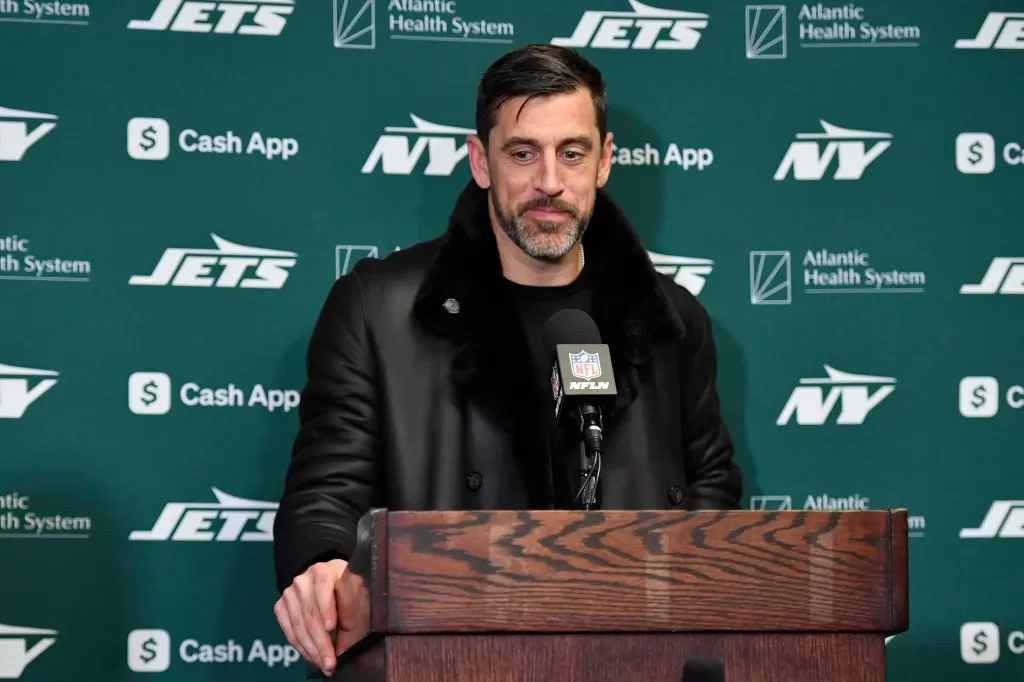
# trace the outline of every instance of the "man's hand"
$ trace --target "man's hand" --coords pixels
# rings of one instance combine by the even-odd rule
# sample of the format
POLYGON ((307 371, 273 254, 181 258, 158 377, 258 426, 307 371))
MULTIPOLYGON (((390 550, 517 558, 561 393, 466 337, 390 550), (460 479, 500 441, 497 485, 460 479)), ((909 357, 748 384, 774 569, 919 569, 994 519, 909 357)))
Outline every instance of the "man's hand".
POLYGON ((274 611, 280 626, 290 644, 309 662, 318 667, 328 676, 332 675, 336 666, 336 648, 330 634, 340 623, 342 631, 337 636, 339 645, 348 640, 344 648, 338 649, 338 654, 351 643, 351 637, 346 631, 354 630, 353 619, 357 604, 348 603, 353 591, 342 587, 351 581, 341 581, 349 563, 340 559, 314 564, 302 574, 297 576, 275 604, 274 611))

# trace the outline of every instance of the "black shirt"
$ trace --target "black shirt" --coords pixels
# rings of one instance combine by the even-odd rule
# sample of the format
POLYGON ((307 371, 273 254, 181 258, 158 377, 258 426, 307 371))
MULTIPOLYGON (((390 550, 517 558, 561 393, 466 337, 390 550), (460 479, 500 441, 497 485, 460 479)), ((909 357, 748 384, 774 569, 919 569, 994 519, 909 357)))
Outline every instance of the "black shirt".
POLYGON ((578 486, 579 433, 571 426, 557 428, 554 416, 554 403, 550 380, 555 348, 547 348, 544 336, 544 328, 551 315, 563 309, 579 309, 592 316, 592 294, 588 271, 584 270, 577 279, 568 285, 556 286, 528 286, 506 280, 509 299, 519 313, 532 361, 539 423, 544 425, 547 435, 549 463, 553 475, 554 507, 562 509, 573 508, 572 501, 578 486))

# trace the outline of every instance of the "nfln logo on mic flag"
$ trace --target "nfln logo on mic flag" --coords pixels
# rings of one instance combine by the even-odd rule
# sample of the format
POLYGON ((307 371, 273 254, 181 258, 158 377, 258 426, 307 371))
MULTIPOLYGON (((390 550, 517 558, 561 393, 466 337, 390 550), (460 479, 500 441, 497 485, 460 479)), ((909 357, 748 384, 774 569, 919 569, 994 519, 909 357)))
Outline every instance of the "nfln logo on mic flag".
POLYGON ((613 375, 609 364, 610 353, 607 344, 591 344, 586 346, 559 344, 555 347, 559 358, 557 366, 562 368, 561 384, 565 395, 615 395, 617 391, 613 375), (569 371, 569 376, 565 371, 566 367, 569 371))

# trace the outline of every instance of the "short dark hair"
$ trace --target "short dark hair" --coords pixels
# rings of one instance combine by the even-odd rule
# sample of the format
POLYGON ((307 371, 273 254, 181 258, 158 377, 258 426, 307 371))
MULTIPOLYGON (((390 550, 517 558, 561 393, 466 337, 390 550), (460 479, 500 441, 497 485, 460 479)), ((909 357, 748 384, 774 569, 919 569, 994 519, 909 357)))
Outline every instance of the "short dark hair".
POLYGON ((496 123, 498 110, 509 99, 526 96, 528 101, 535 97, 571 93, 583 88, 588 89, 593 100, 601 143, 607 131, 607 99, 605 82, 599 70, 575 51, 549 44, 531 44, 507 53, 494 62, 483 75, 478 87, 475 120, 477 133, 486 148, 490 132, 496 123))

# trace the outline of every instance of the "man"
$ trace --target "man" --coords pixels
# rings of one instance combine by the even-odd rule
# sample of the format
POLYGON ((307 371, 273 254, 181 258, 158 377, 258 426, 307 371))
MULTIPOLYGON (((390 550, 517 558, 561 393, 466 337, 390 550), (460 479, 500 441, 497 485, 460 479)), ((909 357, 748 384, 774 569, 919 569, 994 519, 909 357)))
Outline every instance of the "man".
POLYGON ((729 434, 720 416, 716 384, 716 357, 709 316, 692 295, 655 270, 634 229, 603 189, 611 170, 612 134, 606 130, 606 93, 601 73, 577 54, 551 45, 532 45, 499 58, 483 76, 478 91, 475 135, 468 140, 472 179, 458 197, 443 237, 395 252, 383 260, 365 259, 332 287, 308 346, 308 378, 300 408, 301 421, 275 526, 275 560, 280 599, 274 608, 288 641, 328 674, 351 639, 353 596, 341 579, 354 546, 357 520, 369 509, 527 509, 572 508, 578 477, 578 437, 555 426, 549 378, 554 349, 545 346, 542 329, 551 313, 568 308, 582 309, 594 319, 610 351, 619 395, 604 418, 600 505, 604 509, 733 509, 739 506, 742 485, 729 434), (329 634, 338 624, 340 637, 333 647, 329 634))

